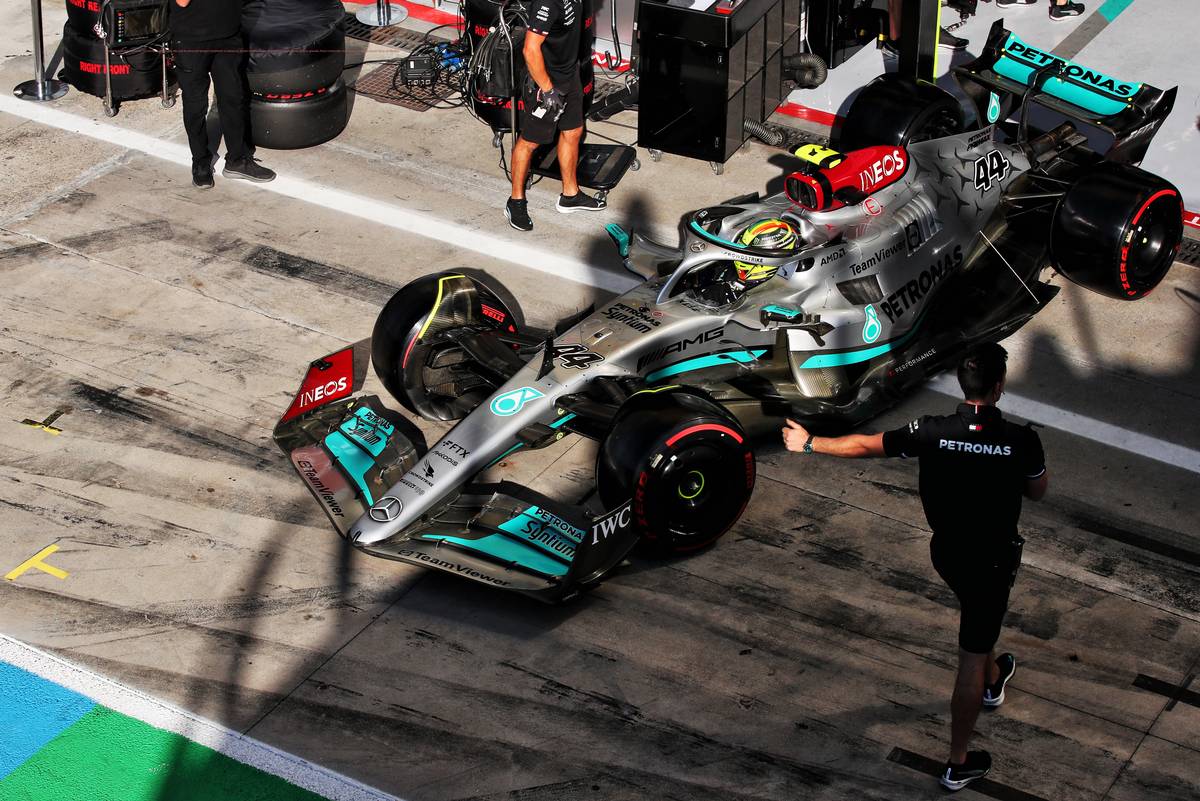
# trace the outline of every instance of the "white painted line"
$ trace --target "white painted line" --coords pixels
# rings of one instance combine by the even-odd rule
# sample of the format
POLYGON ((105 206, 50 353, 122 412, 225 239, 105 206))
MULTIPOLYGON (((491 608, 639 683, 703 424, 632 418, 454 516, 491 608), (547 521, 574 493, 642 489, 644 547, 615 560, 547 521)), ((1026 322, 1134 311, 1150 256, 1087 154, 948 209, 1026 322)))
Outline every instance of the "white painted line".
MULTIPOLYGON (((1200 452, 1170 442, 1145 435, 1034 400, 1005 392, 999 403, 1003 411, 1072 434, 1096 441, 1108 446, 1200 474, 1200 452)), ((961 398, 962 393, 955 377, 943 373, 928 382, 927 387, 940 393, 961 398)))
MULTIPOLYGON (((273 182, 249 186, 378 223, 383 226, 434 239, 528 268, 613 292, 624 292, 636 285, 636 279, 593 267, 583 262, 415 212, 400 207, 305 180, 281 176, 273 182)), ((1034 400, 1006 394, 1003 407, 1018 416, 1200 474, 1200 452, 1127 430, 1034 400)), ((183 145, 167 142, 141 133, 0 94, 0 111, 51 127, 80 134, 188 167, 192 164, 189 150, 183 145)), ((953 379, 944 375, 929 383, 930 388, 948 395, 961 395, 953 379)))
POLYGON ((177 734, 240 762, 281 778, 296 786, 313 792, 333 801, 402 801, 396 797, 375 789, 342 775, 156 699, 0 633, 0 659, 88 697, 104 706, 160 729, 177 734))
MULTIPOLYGON (((383 226, 443 242, 530 269, 613 292, 625 292, 638 283, 631 277, 592 266, 584 262, 367 197, 302 179, 282 175, 271 182, 261 184, 245 181, 248 186, 374 222, 383 226)), ((6 95, 0 95, 0 111, 38 123, 146 154, 191 169, 191 155, 186 145, 164 141, 142 133, 6 95)))

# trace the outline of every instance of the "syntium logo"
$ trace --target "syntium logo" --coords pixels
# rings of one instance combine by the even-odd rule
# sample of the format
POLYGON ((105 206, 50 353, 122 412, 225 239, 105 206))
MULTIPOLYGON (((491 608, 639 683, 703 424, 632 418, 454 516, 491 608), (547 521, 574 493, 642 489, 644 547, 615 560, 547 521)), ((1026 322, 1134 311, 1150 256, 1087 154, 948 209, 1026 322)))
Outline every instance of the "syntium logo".
POLYGON ((929 267, 922 271, 917 278, 909 281, 894 292, 885 300, 878 305, 888 316, 890 321, 894 322, 906 314, 909 309, 917 305, 921 299, 949 273, 962 264, 962 245, 957 245, 952 252, 945 253, 929 267))

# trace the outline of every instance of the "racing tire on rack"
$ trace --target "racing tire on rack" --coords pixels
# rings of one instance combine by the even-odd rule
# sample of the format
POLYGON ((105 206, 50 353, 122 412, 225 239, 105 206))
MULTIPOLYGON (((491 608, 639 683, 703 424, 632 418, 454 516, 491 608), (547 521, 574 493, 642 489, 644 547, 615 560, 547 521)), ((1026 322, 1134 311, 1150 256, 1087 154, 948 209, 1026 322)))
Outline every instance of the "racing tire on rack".
POLYGON ((621 406, 597 456, 596 478, 598 491, 605 508, 614 508, 630 500, 634 526, 640 535, 639 548, 653 556, 683 555, 711 545, 739 519, 753 491, 756 473, 753 449, 736 419, 711 398, 697 390, 671 387, 635 393, 621 406))
POLYGON ((962 107, 955 97, 937 86, 894 74, 880 76, 862 89, 833 133, 832 146, 841 153, 872 146, 890 145, 903 147, 913 143, 955 134, 964 131, 964 115, 962 107))
POLYGON ((1134 300, 1144 297, 1163 280, 1174 261, 1183 238, 1183 207, 1180 194, 1172 184, 1153 174, 1129 165, 1104 162, 1074 183, 1063 196, 1055 212, 1051 229, 1050 248, 1055 267, 1072 282, 1112 298, 1134 300))
POLYGON ((271 149, 297 149, 315 146, 334 138, 344 130, 348 121, 348 100, 344 84, 340 78, 327 89, 287 95, 252 95, 250 102, 250 139, 255 145, 271 149))
POLYGON ((372 361, 376 374, 392 396, 408 410, 428 420, 452 421, 463 417, 484 401, 508 377, 513 347, 490 335, 502 333, 516 334, 522 324, 497 293, 477 279, 453 272, 424 275, 399 289, 380 312, 372 334, 372 361), (463 337, 472 336, 470 353, 463 346, 463 337))
MULTIPOLYGON (((68 22, 64 27, 60 76, 79 91, 98 97, 105 96, 104 53, 104 42, 91 33, 80 33, 68 22)), ((114 101, 138 99, 160 94, 162 88, 161 57, 153 51, 136 48, 125 52, 110 52, 111 86, 114 101)), ((168 64, 168 88, 176 85, 174 68, 168 64)), ((115 116, 115 111, 107 116, 115 116)))
POLYGON ((250 91, 255 94, 284 94, 305 92, 332 85, 343 73, 345 62, 345 34, 341 28, 335 28, 314 42, 294 49, 269 52, 250 50, 246 72, 250 91))

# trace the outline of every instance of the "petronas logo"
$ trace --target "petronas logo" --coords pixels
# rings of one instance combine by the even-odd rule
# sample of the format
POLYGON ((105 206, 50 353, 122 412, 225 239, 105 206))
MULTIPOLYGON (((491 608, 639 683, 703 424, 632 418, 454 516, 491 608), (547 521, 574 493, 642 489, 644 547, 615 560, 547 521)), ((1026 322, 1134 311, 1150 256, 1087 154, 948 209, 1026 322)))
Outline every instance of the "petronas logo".
POLYGON ((1001 111, 999 97, 995 92, 990 92, 987 110, 987 120, 989 124, 993 124, 998 120, 1001 111))
POLYGON ((879 338, 882 328, 876 311, 873 305, 867 305, 865 309, 866 319, 862 332, 862 337, 865 343, 873 343, 879 338))

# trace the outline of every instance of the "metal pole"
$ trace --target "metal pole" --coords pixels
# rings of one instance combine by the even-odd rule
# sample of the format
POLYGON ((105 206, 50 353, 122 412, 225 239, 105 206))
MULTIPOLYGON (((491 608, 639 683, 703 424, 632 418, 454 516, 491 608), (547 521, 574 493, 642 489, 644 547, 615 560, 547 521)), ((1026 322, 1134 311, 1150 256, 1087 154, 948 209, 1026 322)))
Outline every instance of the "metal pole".
POLYGON ((58 99, 67 93, 69 87, 66 83, 46 78, 45 73, 42 33, 42 20, 40 0, 31 0, 31 10, 34 56, 34 80, 19 83, 13 90, 15 96, 27 100, 40 102, 58 99))

